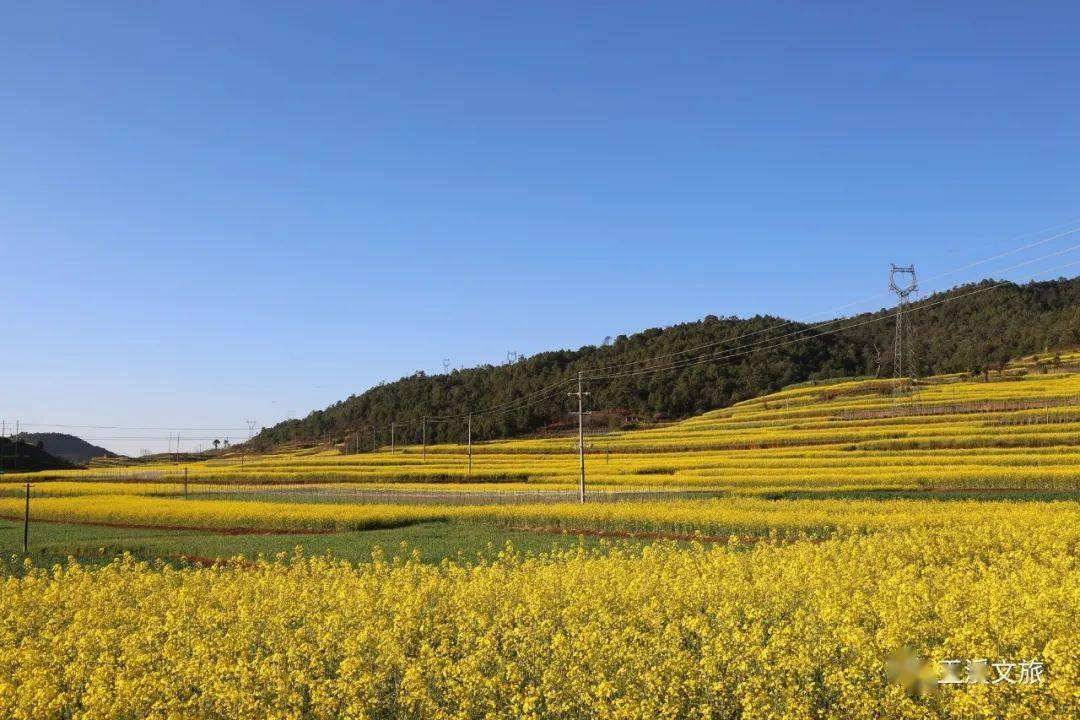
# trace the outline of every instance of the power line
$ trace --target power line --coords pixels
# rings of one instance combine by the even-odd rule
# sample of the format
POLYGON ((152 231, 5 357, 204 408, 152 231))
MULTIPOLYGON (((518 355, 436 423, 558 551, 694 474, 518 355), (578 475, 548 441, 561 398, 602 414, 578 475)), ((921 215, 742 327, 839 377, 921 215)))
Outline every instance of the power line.
POLYGON ((87 425, 52 423, 22 423, 23 426, 90 429, 129 430, 145 430, 149 431, 160 430, 190 432, 208 432, 212 431, 233 432, 243 432, 246 428, 185 427, 163 426, 128 426, 106 425, 87 425))
MULTIPOLYGON (((798 320, 786 320, 767 328, 742 334, 737 338, 727 338, 641 360, 623 362, 597 368, 595 370, 615 369, 671 357, 688 354, 711 347, 727 344, 745 338, 762 334, 786 326, 799 324, 798 320)), ((1057 235, 949 270, 928 278, 930 282, 966 269, 990 262, 1075 233, 1080 232, 1080 225, 1057 235)), ((816 313, 818 315, 826 313, 831 314, 850 307, 860 305, 872 300, 888 296, 891 292, 885 291, 837 307, 832 310, 816 313)), ((1031 261, 998 270, 1004 272, 1028 264, 1069 252, 1080 247, 1080 245, 1076 245, 1031 261)), ((842 321, 847 318, 841 317, 814 323, 810 326, 824 326, 842 321)))
MULTIPOLYGON (((766 338, 744 345, 745 339, 798 323, 794 320, 781 322, 752 332, 644 359, 588 369, 590 381, 680 369, 703 363, 726 359, 807 339, 812 331, 845 322, 850 318, 836 318, 804 327, 776 338, 766 338), (631 371, 600 375, 594 373, 634 366, 685 355, 726 344, 737 344, 733 352, 692 357, 665 364, 642 367, 631 371), (775 342, 787 338, 796 338, 790 342, 775 342)), ((470 412, 424 418, 424 432, 426 436, 426 423, 465 419, 474 416, 508 414, 550 399, 564 391, 575 380, 563 379, 516 398, 470 412)), ((177 446, 180 432, 243 432, 246 428, 217 428, 64 424, 60 423, 23 423, 33 427, 126 430, 161 430, 178 431, 177 446)), ((1061 232, 930 277, 930 281, 1045 244, 1080 231, 1080 226, 1073 226, 1061 232)), ((1080 245, 1074 245, 1064 249, 999 270, 1000 273, 1076 250, 1080 245)), ((916 311, 1012 283, 1004 281, 974 291, 933 303, 916 306, 916 311)), ((102 440, 150 440, 167 439, 154 436, 103 436, 85 439, 102 440)), ((866 321, 819 333, 815 337, 877 321, 883 318, 872 318, 866 321)), ((394 421, 391 430, 391 450, 394 446, 393 427, 408 427, 413 424, 394 421)), ((508 352, 507 363, 524 358, 519 352, 508 352)), ((880 294, 847 304, 838 309, 860 304, 881 296, 880 294)), ((255 420, 248 420, 246 429, 250 440, 254 432, 255 420)), ((187 440, 210 440, 214 438, 193 437, 187 440)), ((1074 262, 1042 272, 1072 266, 1074 262)), ((242 439, 242 436, 226 436, 226 439, 242 439)), ((172 432, 168 438, 171 447, 172 432)))
MULTIPOLYGON (((605 375, 588 375, 588 380, 604 380, 681 369, 706 363, 743 356, 756 352, 789 345, 816 337, 833 334, 888 319, 889 315, 882 315, 821 332, 813 336, 807 334, 828 325, 834 325, 851 318, 841 318, 809 326, 776 338, 766 338, 737 348, 731 352, 694 357, 659 366, 642 368, 628 372, 605 375)), ((433 417, 427 416, 424 421, 444 421, 465 418, 472 414, 505 414, 551 398, 574 381, 565 379, 522 397, 478 412, 433 417)), ((1015 283, 1011 281, 1002 281, 970 291, 916 306, 909 311, 922 310, 1015 283)), ((1001 271, 1007 271, 1064 254, 1080 248, 1079 244, 1043 256, 1017 263, 1001 271)), ((1074 261, 1057 267, 1045 269, 1035 274, 1042 274, 1072 266, 1080 262, 1074 261)), ((774 330, 790 323, 784 323, 764 330, 774 330)), ((741 337, 757 334, 763 331, 758 331, 741 337)))
POLYGON ((949 275, 976 267, 980 265, 1000 259, 1044 244, 1048 242, 1080 232, 1080 226, 1076 226, 1065 231, 1037 241, 979 260, 927 278, 928 281, 933 281, 949 275))
POLYGON ((503 414, 522 408, 556 394, 574 381, 569 379, 564 379, 543 387, 524 396, 510 400, 488 408, 457 414, 437 416, 426 416, 428 422, 457 420, 465 418, 470 414, 475 416, 493 414, 503 414), (544 395, 545 397, 537 399, 539 395, 544 395))
MULTIPOLYGON (((608 375, 590 377, 589 380, 597 380, 617 378, 670 370, 676 370, 718 360, 734 358, 765 350, 789 345, 810 339, 810 337, 794 337, 808 332, 814 328, 807 328, 781 337, 794 338, 789 340, 759 347, 754 347, 766 341, 760 341, 744 347, 748 349, 718 355, 712 354, 673 363, 667 365, 608 375)), ((916 305, 911 308, 911 312, 920 311, 994 289, 1015 284, 1011 281, 1000 281, 962 294, 916 305)), ((890 315, 883 315, 856 322, 837 328, 823 331, 814 337, 836 333, 889 319, 890 315)), ((1080 259, 1069 263, 1040 271, 1038 274, 1060 270, 1080 263, 1080 259)))
MULTIPOLYGON (((153 441, 168 440, 170 443, 170 453, 172 450, 172 442, 176 440, 178 436, 170 434, 165 436, 79 436, 81 440, 92 441, 127 441, 146 440, 153 441)), ((183 441, 211 441, 215 439, 234 441, 245 439, 242 435, 218 435, 214 436, 183 436, 183 441)), ((28 434, 24 432, 20 435, 25 439, 28 434)))
MULTIPOLYGON (((848 317, 844 317, 806 326, 781 336, 783 338, 806 334, 824 327, 844 322, 853 318, 848 317)), ((1062 255, 1063 254, 1080 248, 1080 244, 1065 249, 1036 258, 1015 264, 1003 270, 1011 270, 1062 255)), ((737 342, 743 338, 759 334, 765 331, 778 329, 787 325, 794 324, 793 322, 786 322, 775 325, 762 331, 756 331, 723 342, 737 342)), ((778 338, 768 338, 739 346, 750 348, 765 343, 771 342, 778 338)), ((636 371, 608 376, 594 376, 595 378, 604 377, 613 377, 634 375, 642 373, 636 371)), ((680 363, 686 361, 676 361, 666 366, 663 366, 658 369, 666 369, 678 367, 680 363)), ((1006 285, 1015 284, 1011 281, 1000 281, 991 287, 1000 287, 1006 285)), ((1041 274, 1055 269, 1054 267, 1036 274, 1041 274)), ((1066 267, 1075 263, 1070 263, 1060 267, 1066 267)), ((648 371, 652 368, 644 368, 643 371, 648 371)), ((721 343, 711 343, 708 345, 715 345, 721 343)), ((878 319, 872 319, 869 321, 875 321, 878 319)), ((607 368, 597 368, 600 370, 607 368)), ((610 367, 619 367, 617 366, 607 366, 610 367)))

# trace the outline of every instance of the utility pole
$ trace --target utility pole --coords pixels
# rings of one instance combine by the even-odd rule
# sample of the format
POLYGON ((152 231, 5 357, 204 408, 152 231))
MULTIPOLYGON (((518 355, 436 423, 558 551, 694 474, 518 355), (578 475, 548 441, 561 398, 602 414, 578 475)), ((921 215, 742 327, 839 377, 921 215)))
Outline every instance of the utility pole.
POLYGON ((331 433, 328 429, 327 434, 327 450, 329 451, 331 448, 331 433))
MULTIPOLYGON (((918 289, 917 280, 914 265, 906 266, 898 266, 891 263, 889 286, 891 291, 897 295, 898 299, 896 318, 894 345, 894 378, 896 382, 896 392, 900 393, 900 385, 904 375, 903 344, 905 317, 905 313, 909 313, 909 296, 918 289), (897 282, 898 276, 907 278, 906 282, 897 282)), ((909 347, 909 354, 910 359, 908 372, 912 380, 916 379, 915 356, 915 347, 909 347)), ((911 339, 910 318, 907 319, 909 340, 911 339)))
POLYGON ((426 449, 427 445, 426 438, 426 416, 423 416, 422 421, 422 462, 426 462, 426 449))
POLYGON ((371 425, 372 433, 372 452, 375 453, 377 449, 377 438, 376 433, 377 435, 376 425, 371 425))
POLYGON ((471 478, 472 466, 472 415, 470 412, 468 416, 467 429, 468 427, 467 433, 468 439, 467 443, 468 451, 468 468, 467 477, 471 478))
POLYGON ((25 555, 28 553, 29 516, 30 494, 30 483, 28 482, 25 487, 25 498, 24 521, 23 551, 25 555))
POLYGON ((395 423, 392 421, 390 426, 391 432, 391 454, 395 454, 395 423))
POLYGON ((578 409, 577 413, 579 422, 578 433, 578 448, 580 472, 580 478, 579 499, 582 504, 585 502, 585 483, 586 479, 585 464, 585 448, 583 436, 583 419, 585 412, 583 409, 583 398, 591 393, 583 392, 583 372, 579 370, 577 381, 577 392, 568 393, 568 396, 576 396, 578 403, 578 409))

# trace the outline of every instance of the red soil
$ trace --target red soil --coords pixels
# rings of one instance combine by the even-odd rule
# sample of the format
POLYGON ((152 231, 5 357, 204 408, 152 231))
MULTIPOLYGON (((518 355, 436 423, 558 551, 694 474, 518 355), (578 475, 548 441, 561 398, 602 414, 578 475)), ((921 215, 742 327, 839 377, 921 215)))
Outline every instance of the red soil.
MULTIPOLYGON (((640 539, 663 540, 696 541, 719 543, 726 543, 730 540, 730 536, 717 536, 672 532, 657 532, 614 530, 582 529, 551 527, 525 526, 511 526, 511 530, 520 531, 574 536, 581 535, 595 537, 607 537, 625 539, 640 539)), ((747 535, 738 537, 740 542, 757 542, 760 537, 747 535)))

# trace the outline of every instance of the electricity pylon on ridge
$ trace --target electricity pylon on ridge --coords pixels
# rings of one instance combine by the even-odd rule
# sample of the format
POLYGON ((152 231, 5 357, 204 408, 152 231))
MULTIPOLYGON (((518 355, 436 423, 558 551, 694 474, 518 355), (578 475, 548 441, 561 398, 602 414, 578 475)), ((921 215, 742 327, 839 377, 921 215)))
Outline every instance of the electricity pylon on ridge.
POLYGON ((904 376, 904 344, 905 324, 907 325, 908 345, 908 372, 912 380, 916 380, 915 351, 910 317, 905 318, 909 313, 910 295, 918 290, 918 284, 914 265, 902 266, 891 264, 890 269, 889 287, 898 297, 895 332, 894 349, 894 376, 899 390, 901 380, 904 376))

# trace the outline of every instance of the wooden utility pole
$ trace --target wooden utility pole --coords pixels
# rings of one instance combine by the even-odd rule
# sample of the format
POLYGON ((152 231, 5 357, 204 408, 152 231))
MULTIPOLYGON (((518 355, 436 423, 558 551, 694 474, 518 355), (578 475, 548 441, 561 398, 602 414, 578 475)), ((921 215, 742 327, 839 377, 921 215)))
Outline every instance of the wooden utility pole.
POLYGON ((395 424, 393 421, 390 426, 391 432, 391 454, 395 454, 395 424))
POLYGON ((578 447, 580 474, 579 499, 581 503, 585 503, 585 483, 586 479, 585 462, 585 448, 583 436, 583 419, 585 412, 583 409, 583 398, 591 393, 583 392, 583 372, 579 370, 577 382, 577 392, 568 393, 569 396, 576 396, 578 403, 578 409, 577 413, 579 422, 578 443, 578 447))
POLYGON ((422 419, 422 462, 426 462, 426 445, 427 447, 426 438, 426 415, 422 419))
POLYGON ((468 449, 468 471, 467 475, 471 478, 472 468, 472 433, 471 429, 472 425, 472 414, 469 412, 467 425, 468 429, 468 441, 467 445, 468 449))
POLYGON ((372 453, 376 452, 377 448, 377 431, 375 425, 371 425, 372 433, 372 453))
POLYGON ((23 549, 24 555, 28 553, 29 518, 30 494, 30 483, 26 483, 25 490, 24 528, 23 543, 23 549))

